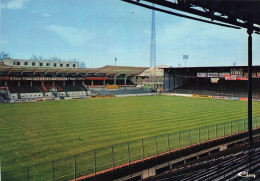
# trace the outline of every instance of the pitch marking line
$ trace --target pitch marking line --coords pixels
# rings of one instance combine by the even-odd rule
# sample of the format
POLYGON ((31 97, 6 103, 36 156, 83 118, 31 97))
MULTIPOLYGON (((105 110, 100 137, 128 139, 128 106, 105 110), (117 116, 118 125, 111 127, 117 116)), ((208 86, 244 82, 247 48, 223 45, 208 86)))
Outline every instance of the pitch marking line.
POLYGON ((3 123, 11 124, 12 125, 23 129, 37 134, 38 136, 39 134, 39 133, 29 129, 23 127, 13 123, 6 121, 5 121, 2 119, 0 119, 0 121, 5 122, 3 123))

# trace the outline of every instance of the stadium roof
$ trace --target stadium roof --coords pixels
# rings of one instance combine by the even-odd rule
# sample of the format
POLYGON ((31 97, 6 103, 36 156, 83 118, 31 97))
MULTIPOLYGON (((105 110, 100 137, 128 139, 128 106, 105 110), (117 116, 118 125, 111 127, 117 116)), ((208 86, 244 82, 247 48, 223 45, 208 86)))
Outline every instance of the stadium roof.
POLYGON ((195 20, 227 27, 239 29, 242 28, 252 28, 252 30, 259 34, 260 32, 260 0, 121 0, 123 1, 141 6, 147 8, 152 9, 169 14, 195 20), (185 13, 180 13, 175 10, 184 12, 185 13), (153 6, 154 3, 157 6, 153 6), (185 14, 189 13, 189 15, 185 14))
POLYGON ((133 76, 136 76, 141 73, 145 71, 149 67, 137 67, 117 66, 107 66, 99 68, 50 68, 30 67, 8 66, 7 66, 2 63, 0 63, 0 73, 4 73, 8 75, 12 73, 19 73, 24 74, 22 73, 45 74, 43 75, 55 73, 56 75, 61 74, 67 74, 65 75, 71 74, 76 74, 74 75, 82 74, 86 74, 84 75, 91 74, 99 74, 116 75, 125 74, 133 76))

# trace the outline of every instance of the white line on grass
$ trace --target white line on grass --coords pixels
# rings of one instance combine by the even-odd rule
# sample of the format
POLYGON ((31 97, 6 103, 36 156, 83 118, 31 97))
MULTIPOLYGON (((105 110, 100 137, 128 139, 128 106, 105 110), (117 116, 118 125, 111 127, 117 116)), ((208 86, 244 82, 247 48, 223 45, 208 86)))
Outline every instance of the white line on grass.
POLYGON ((6 121, 5 121, 2 119, 0 119, 0 121, 4 122, 8 124, 10 124, 23 129, 37 134, 38 136, 39 134, 39 133, 29 129, 23 127, 13 123, 6 121))

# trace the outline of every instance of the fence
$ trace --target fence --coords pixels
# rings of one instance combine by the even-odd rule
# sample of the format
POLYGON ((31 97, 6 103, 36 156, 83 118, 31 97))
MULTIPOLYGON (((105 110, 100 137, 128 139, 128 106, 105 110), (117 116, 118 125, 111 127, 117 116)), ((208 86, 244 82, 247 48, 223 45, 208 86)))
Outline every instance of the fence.
MULTIPOLYGON (((172 150, 179 149, 187 146, 214 139, 227 136, 245 131, 248 129, 247 119, 228 122, 202 127, 185 130, 167 134, 151 137, 133 141, 110 146, 90 151, 62 159, 26 168, 14 172, 2 173, 2 180, 19 180, 23 181, 34 180, 67 180, 90 174, 95 174, 100 171, 107 169, 113 169, 118 166, 124 164, 128 164, 134 161, 145 159, 145 158, 159 154, 168 152, 172 150)), ((253 129, 260 127, 260 117, 253 117, 253 129)))

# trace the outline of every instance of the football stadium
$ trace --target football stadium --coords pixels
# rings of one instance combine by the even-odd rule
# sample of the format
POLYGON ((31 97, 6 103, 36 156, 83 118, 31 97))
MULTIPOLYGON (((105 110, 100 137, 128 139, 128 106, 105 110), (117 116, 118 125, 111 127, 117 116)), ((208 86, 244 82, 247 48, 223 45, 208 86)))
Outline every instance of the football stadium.
POLYGON ((160 68, 163 72, 163 88, 155 86, 162 84, 155 81, 157 76, 152 74, 148 78, 143 74, 150 67, 109 65, 98 68, 80 68, 79 63, 75 61, 14 59, 8 57, 0 61, 0 115, 1 175, 0 179, 9 181, 16 180, 28 181, 35 180, 120 180, 124 181, 147 180, 246 180, 260 178, 260 66, 252 65, 252 33, 259 34, 259 11, 250 9, 253 5, 260 8, 260 2, 252 1, 250 5, 242 1, 237 4, 226 1, 190 1, 122 0, 124 2, 161 12, 230 28, 246 28, 248 32, 248 66, 225 66, 179 67, 165 66, 160 68), (210 19, 207 20, 174 13, 166 8, 170 8, 210 19), (150 87, 137 85, 137 79, 150 79, 150 87), (198 10, 194 7, 204 8, 205 12, 198 10))

